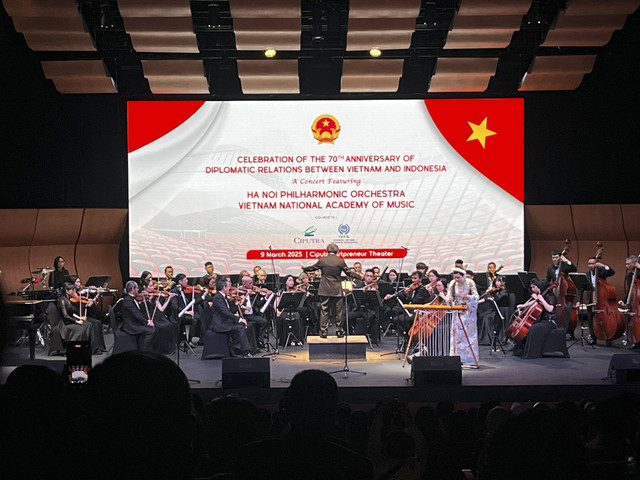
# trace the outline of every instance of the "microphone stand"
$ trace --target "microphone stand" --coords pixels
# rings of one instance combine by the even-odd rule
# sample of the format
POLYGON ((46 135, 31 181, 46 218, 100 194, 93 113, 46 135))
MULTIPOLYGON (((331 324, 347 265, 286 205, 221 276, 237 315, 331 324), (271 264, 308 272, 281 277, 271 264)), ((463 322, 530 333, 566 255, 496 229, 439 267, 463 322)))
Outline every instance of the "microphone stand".
MULTIPOLYGON (((268 351, 267 353, 262 355, 262 357, 266 357, 270 356, 273 361, 280 355, 296 358, 296 355, 285 353, 281 353, 279 349, 277 325, 275 325, 277 318, 272 323, 272 328, 274 336, 275 342, 275 346, 271 345, 267 337, 267 346, 274 350, 272 352, 268 351)), ((269 245, 269 249, 270 253, 273 275, 274 273, 274 280, 277 276, 275 269, 275 264, 271 245, 269 245)), ((278 296, 275 298, 280 298, 280 282, 276 280, 276 291, 271 294, 278 296)))
POLYGON ((348 305, 347 298, 350 293, 344 290, 343 291, 344 306, 345 318, 344 341, 344 365, 342 369, 330 372, 328 374, 344 373, 344 378, 348 378, 348 373, 355 373, 359 374, 366 375, 366 371, 362 371, 350 370, 348 363, 348 348, 349 326, 349 322, 348 305))

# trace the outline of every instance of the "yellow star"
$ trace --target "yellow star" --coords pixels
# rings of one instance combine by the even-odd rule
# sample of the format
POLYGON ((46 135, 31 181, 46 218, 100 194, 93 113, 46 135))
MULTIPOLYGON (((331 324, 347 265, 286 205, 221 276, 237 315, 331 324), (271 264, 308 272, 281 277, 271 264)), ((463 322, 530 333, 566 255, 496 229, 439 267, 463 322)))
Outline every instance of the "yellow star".
POLYGON ((487 129, 487 116, 479 125, 469 122, 468 123, 471 128, 473 132, 466 141, 478 140, 484 149, 485 146, 486 137, 498 134, 497 133, 487 129))
POLYGON ((329 127, 329 121, 325 119, 323 122, 323 126, 327 127, 328 125, 329 127))

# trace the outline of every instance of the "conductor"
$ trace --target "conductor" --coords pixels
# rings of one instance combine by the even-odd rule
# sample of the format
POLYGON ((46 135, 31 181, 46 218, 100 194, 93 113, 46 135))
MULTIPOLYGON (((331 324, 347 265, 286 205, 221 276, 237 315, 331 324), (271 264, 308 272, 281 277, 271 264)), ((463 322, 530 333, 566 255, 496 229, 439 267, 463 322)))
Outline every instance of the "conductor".
POLYGON ((359 278, 359 276, 348 268, 344 260, 337 255, 339 248, 335 243, 330 243, 327 247, 328 255, 319 259, 315 264, 307 267, 302 266, 302 270, 306 272, 321 270, 321 275, 318 293, 321 299, 320 338, 327 338, 329 322, 330 309, 335 308, 336 322, 336 334, 338 338, 344 337, 344 320, 345 314, 344 305, 344 301, 342 297, 341 278, 341 273, 353 278, 359 278))

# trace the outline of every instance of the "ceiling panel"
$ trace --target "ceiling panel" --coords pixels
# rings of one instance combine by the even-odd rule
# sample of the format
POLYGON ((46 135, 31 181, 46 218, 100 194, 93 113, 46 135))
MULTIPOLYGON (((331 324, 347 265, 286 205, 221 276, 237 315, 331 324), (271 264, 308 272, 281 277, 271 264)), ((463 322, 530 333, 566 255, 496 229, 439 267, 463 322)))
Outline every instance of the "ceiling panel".
POLYGON ((479 92, 484 91, 487 87, 491 76, 495 73, 498 60, 497 58, 440 58, 436 66, 436 71, 431 80, 429 88, 429 92, 479 92))
POLYGON ((45 61, 41 62, 45 76, 53 81, 57 90, 62 93, 118 93, 110 77, 108 76, 103 63, 101 60, 74 60, 72 61, 45 61))
POLYGON ((529 90, 572 90, 578 87, 581 82, 584 75, 592 70, 596 57, 595 55, 577 55, 573 56, 559 56, 537 57, 533 65, 530 73, 526 76, 520 89, 524 91, 529 90))

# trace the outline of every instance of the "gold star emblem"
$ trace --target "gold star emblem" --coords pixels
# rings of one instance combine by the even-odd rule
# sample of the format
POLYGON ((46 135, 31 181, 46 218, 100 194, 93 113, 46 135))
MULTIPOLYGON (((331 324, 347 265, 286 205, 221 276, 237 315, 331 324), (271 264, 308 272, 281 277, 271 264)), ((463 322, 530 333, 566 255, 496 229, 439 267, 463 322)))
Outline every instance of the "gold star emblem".
POLYGON ((323 126, 327 127, 328 125, 329 127, 329 121, 325 119, 323 122, 323 126))
POLYGON ((468 123, 472 130, 472 134, 468 137, 467 142, 474 140, 478 140, 484 149, 485 147, 485 141, 488 136, 496 135, 497 133, 487 129, 487 116, 479 125, 477 125, 471 122, 468 123))

